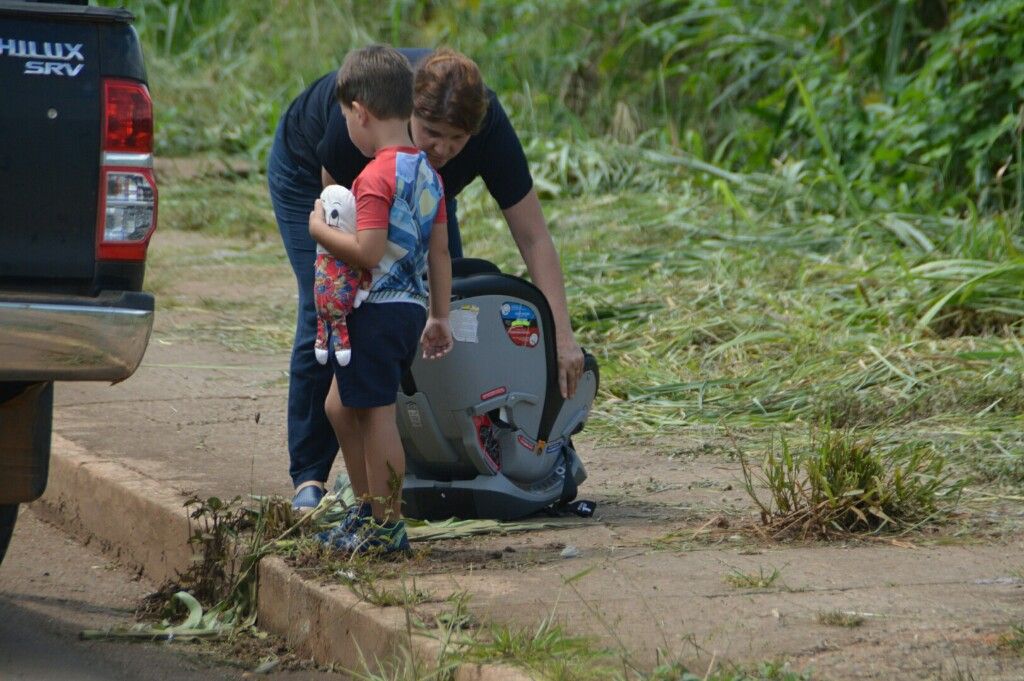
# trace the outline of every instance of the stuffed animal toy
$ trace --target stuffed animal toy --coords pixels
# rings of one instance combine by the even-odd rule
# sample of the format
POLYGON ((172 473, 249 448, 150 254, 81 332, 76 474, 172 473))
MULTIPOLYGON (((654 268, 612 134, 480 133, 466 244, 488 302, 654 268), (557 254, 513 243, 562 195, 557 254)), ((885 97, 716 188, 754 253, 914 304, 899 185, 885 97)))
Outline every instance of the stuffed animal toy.
MULTIPOLYGON (((351 361, 351 349, 346 320, 348 314, 368 296, 369 274, 336 258, 318 243, 315 265, 314 299, 317 316, 317 333, 314 350, 317 361, 321 364, 326 364, 328 359, 328 341, 330 338, 338 365, 345 366, 351 361)), ((339 185, 329 185, 322 190, 321 197, 325 221, 331 226, 344 232, 354 234, 356 226, 354 197, 348 189, 339 185)))

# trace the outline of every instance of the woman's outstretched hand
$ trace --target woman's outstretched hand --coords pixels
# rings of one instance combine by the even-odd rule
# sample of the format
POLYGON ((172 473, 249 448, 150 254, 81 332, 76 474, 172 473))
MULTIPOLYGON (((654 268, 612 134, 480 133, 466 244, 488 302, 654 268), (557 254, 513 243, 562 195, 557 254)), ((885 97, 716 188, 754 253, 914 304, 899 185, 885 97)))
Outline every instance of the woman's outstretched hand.
POLYGON ((453 338, 450 324, 448 318, 429 317, 421 335, 422 355, 424 359, 438 359, 446 355, 453 347, 453 338))
POLYGON ((584 364, 583 350, 571 335, 567 340, 559 339, 557 345, 558 372, 560 391, 564 399, 569 399, 575 394, 578 381, 583 372, 584 364))

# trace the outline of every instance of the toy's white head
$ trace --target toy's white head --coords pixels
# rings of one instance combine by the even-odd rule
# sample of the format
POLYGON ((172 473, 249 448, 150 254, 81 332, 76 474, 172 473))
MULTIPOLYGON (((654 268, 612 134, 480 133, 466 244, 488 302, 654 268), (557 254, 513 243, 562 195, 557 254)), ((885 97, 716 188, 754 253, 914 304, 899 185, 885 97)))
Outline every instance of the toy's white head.
POLYGON ((355 215, 355 200, 353 194, 345 187, 338 185, 329 185, 323 189, 320 197, 324 211, 325 221, 331 226, 348 233, 354 233, 356 224, 355 215))

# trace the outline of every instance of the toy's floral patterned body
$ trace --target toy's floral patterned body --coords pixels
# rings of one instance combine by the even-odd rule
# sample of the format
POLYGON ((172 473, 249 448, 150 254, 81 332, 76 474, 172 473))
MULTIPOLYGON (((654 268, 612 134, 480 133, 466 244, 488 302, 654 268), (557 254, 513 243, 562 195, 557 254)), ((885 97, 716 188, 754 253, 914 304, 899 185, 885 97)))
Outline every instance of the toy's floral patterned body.
MULTIPOLYGON (((317 316, 317 334, 314 348, 317 361, 326 365, 328 357, 328 344, 330 340, 338 364, 345 367, 351 360, 351 349, 346 321, 347 315, 367 297, 368 291, 361 285, 368 280, 366 273, 338 259, 318 244, 314 275, 314 297, 317 316)), ((331 185, 324 188, 321 197, 326 223, 348 233, 355 233, 355 201, 350 191, 339 185, 331 185)))

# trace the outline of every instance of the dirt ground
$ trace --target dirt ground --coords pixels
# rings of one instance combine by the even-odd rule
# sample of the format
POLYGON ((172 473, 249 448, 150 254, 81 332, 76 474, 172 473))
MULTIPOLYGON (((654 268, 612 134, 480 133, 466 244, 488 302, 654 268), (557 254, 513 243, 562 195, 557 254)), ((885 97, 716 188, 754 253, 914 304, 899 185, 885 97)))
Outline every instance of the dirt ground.
MULTIPOLYGON (((702 673, 710 665, 783 660, 818 679, 1024 679, 1024 662, 1013 627, 1024 624, 1024 536, 1020 532, 1024 506, 1014 502, 964 505, 948 526, 903 537, 826 543, 766 541, 754 531, 757 515, 729 446, 707 429, 683 429, 653 442, 629 445, 601 443, 585 432, 576 441, 589 475, 579 494, 598 503, 595 518, 530 532, 418 543, 418 554, 389 585, 411 584, 428 595, 414 609, 424 620, 441 616, 464 593, 475 619, 533 627, 548 616, 647 668, 662 660, 681 660, 702 673)), ((290 271, 277 242, 215 238, 165 229, 155 239, 148 283, 160 300, 156 328, 146 360, 137 375, 120 386, 63 385, 58 388, 56 429, 62 436, 113 457, 175 488, 213 495, 288 494, 284 424, 288 338, 295 293, 290 271)), ((322 570, 310 565, 301 567, 312 578, 323 579, 322 570)))

